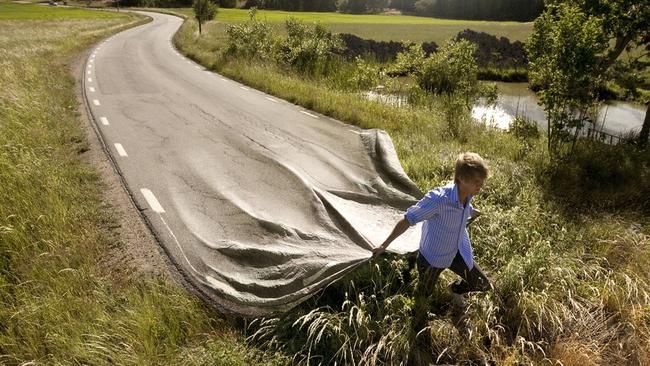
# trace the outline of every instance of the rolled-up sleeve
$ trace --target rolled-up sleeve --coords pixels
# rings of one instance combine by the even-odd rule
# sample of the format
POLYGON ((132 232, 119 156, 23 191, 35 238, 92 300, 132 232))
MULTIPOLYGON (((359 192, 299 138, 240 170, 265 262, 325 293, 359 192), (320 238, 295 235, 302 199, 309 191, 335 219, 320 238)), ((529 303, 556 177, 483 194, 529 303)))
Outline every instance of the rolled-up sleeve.
POLYGON ((430 219, 438 213, 439 213, 441 206, 441 200, 444 198, 435 190, 430 192, 418 202, 406 210, 405 217, 411 226, 425 220, 430 219))

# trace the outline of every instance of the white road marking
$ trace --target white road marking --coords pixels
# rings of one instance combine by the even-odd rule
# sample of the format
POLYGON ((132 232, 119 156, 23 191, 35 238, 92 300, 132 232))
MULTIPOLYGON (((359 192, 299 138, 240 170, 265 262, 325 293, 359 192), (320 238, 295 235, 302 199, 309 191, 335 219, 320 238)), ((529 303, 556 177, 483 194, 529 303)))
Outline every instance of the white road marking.
POLYGON ((88 69, 87 74, 91 74, 91 71, 89 70, 88 69))
POLYGON ((264 97, 267 99, 273 102, 278 103, 278 100, 275 99, 270 97, 264 97))
POLYGON ((310 116, 314 118, 319 118, 319 116, 313 114, 306 111, 299 111, 302 113, 310 116))
POLYGON ((119 155, 123 157, 128 157, 128 155, 123 146, 119 143, 114 143, 115 147, 119 155))
POLYGON ((93 87, 89 87, 89 91, 91 92, 95 92, 95 88, 93 87))
POLYGON ((195 68, 196 68, 200 70, 202 68, 200 66, 196 65, 195 64, 195 68))
POLYGON ((160 213, 164 213, 165 211, 156 198, 153 193, 149 189, 145 188, 141 188, 140 190, 150 207, 154 212, 160 213))
POLYGON ((239 87, 244 90, 249 90, 249 88, 242 86, 239 87))
POLYGON ((92 63, 94 62, 94 58, 91 58, 89 62, 92 63))
POLYGON ((100 106, 100 104, 99 100, 95 99, 94 98, 93 103, 95 106, 100 106))
POLYGON ((350 129, 349 131, 350 131, 354 133, 359 135, 363 133, 362 132, 350 129))
POLYGON ((107 118, 105 117, 100 117, 100 120, 103 125, 108 126, 109 124, 109 122, 107 118))
POLYGON ((226 79, 221 77, 220 79, 223 81, 229 81, 226 79))
MULTIPOLYGON (((90 64, 89 63, 88 68, 92 68, 92 66, 94 65, 90 64)), ((91 61, 92 61, 92 60, 91 59, 91 61)))
POLYGON ((89 81, 87 82, 92 82, 92 78, 89 77, 87 80, 89 81))

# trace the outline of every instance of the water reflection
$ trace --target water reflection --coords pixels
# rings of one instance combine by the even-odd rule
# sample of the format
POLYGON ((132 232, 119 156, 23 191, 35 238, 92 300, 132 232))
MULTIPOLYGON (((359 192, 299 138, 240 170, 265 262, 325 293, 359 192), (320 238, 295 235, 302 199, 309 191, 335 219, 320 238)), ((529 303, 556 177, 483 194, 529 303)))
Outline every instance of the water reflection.
MULTIPOLYGON (((528 89, 528 83, 497 83, 499 91, 499 97, 496 106, 476 105, 472 111, 472 116, 479 120, 483 120, 491 126, 503 129, 507 129, 516 116, 521 116, 536 122, 542 130, 546 130, 547 124, 544 110, 538 103, 539 101, 535 93, 528 89)), ((631 131, 640 130, 645 116, 645 110, 642 106, 626 102, 608 101, 600 106, 595 128, 598 131, 617 136, 631 131)), ((363 95, 369 100, 376 101, 400 107, 408 105, 408 100, 405 95, 385 94, 375 91, 369 91, 363 95)))

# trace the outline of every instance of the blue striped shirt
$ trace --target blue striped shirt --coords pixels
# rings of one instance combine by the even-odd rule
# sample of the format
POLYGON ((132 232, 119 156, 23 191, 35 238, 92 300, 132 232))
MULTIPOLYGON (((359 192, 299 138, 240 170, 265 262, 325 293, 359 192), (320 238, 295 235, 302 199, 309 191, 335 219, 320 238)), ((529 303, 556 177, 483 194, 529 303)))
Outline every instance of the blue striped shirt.
POLYGON ((466 207, 459 200, 458 186, 453 181, 445 186, 436 188, 427 193, 421 200, 407 210, 405 217, 412 226, 424 220, 419 248, 420 254, 428 261, 431 266, 438 268, 447 268, 451 265, 455 255, 459 252, 469 269, 473 269, 473 254, 466 226, 468 218, 474 214, 474 209, 470 203, 472 196, 468 196, 466 207))

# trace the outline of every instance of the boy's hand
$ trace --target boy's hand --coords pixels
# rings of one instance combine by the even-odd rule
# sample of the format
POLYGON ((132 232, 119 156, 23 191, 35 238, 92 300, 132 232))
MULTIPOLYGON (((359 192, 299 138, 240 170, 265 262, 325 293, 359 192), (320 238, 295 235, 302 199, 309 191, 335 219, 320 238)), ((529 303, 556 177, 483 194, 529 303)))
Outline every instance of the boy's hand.
POLYGON ((373 248, 373 256, 375 256, 375 257, 379 255, 385 251, 385 248, 383 246, 379 246, 375 248, 373 248))

